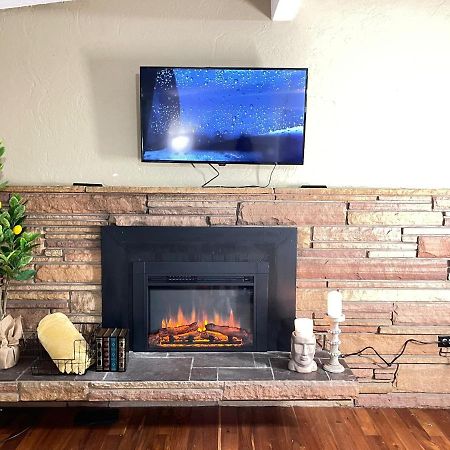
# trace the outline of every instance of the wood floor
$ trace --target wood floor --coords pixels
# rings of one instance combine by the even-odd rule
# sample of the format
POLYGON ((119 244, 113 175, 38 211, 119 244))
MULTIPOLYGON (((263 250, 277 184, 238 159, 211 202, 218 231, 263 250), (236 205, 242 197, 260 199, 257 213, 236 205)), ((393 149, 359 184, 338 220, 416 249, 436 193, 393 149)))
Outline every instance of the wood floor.
POLYGON ((411 449, 450 449, 450 410, 384 409, 292 408, 270 407, 248 408, 216 407, 212 408, 140 408, 105 411, 110 414, 118 411, 118 419, 112 424, 93 423, 108 419, 101 410, 67 408, 33 409, 28 408, 0 410, 0 449, 25 449, 42 450, 79 449, 112 450, 116 449, 187 450, 231 450, 346 449, 411 449), (7 438, 24 430, 24 432, 16 437, 5 442, 7 438))

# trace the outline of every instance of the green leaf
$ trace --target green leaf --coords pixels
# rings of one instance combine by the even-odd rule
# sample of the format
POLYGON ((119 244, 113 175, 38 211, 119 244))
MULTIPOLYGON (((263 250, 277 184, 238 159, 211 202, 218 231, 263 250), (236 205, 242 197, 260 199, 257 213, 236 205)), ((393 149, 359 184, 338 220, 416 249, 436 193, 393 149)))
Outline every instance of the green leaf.
POLYGON ((22 234, 21 236, 29 243, 30 243, 41 237, 41 234, 39 233, 26 232, 22 232, 22 234))
POLYGON ((33 257, 32 255, 25 255, 20 258, 18 263, 19 267, 23 267, 27 265, 32 261, 33 257))
POLYGON ((10 209, 11 222, 15 224, 16 225, 22 222, 25 217, 25 207, 22 205, 18 205, 15 207, 10 209))
POLYGON ((9 228, 8 227, 5 231, 4 230, 5 240, 9 241, 13 239, 14 237, 13 231, 9 228))
POLYGON ((24 281, 29 279, 33 277, 36 273, 36 271, 31 269, 26 270, 22 271, 21 271, 14 276, 12 278, 18 281, 24 281))
POLYGON ((9 221, 7 217, 5 216, 1 217, 0 215, 0 223, 3 227, 7 228, 11 228, 9 227, 11 226, 9 221))
POLYGON ((16 197, 18 196, 14 194, 15 195, 12 195, 9 201, 9 205, 10 207, 14 207, 20 204, 20 198, 16 197))
POLYGON ((22 235, 19 239, 19 245, 22 252, 26 251, 27 246, 28 244, 26 240, 26 239, 22 238, 24 237, 22 235))

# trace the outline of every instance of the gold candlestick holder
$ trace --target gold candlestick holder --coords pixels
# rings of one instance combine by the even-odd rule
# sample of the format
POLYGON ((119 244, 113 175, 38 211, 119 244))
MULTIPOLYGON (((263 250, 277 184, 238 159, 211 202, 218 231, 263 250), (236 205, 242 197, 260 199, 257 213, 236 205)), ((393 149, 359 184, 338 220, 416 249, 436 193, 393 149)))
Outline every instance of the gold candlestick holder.
POLYGON ((328 372, 333 373, 342 373, 345 369, 339 361, 340 352, 339 349, 339 344, 342 342, 338 339, 341 332, 339 324, 345 321, 345 315, 342 314, 340 317, 336 318, 327 316, 331 323, 331 328, 328 332, 331 334, 330 349, 330 359, 328 363, 324 364, 323 368, 328 372))

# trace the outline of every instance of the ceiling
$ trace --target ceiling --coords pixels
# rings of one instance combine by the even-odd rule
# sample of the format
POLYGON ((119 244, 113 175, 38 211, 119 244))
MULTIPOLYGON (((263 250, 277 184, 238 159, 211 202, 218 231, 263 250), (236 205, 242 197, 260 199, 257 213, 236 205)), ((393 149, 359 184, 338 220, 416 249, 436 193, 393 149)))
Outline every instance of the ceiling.
POLYGON ((0 9, 18 8, 19 7, 30 6, 34 5, 43 4, 56 3, 66 1, 72 1, 70 0, 0 0, 0 9))
MULTIPOLYGON (((271 2, 271 17, 273 21, 292 21, 297 15, 301 0, 266 0, 271 2)), ((73 1, 71 0, 0 0, 0 9, 18 8, 20 7, 37 5, 55 3, 67 1, 73 1)))

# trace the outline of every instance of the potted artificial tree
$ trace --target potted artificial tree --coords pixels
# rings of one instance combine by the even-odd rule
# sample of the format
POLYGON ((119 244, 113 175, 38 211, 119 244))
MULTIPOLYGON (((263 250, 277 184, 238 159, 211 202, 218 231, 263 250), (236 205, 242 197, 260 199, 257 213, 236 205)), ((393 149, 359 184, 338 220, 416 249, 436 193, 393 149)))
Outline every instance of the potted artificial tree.
MULTIPOLYGON (((0 202, 0 285, 1 289, 0 306, 0 369, 6 369, 15 365, 19 357, 19 340, 23 337, 21 317, 14 318, 7 313, 8 289, 12 280, 21 281, 31 279, 36 272, 28 267, 33 258, 32 249, 37 245, 35 242, 40 234, 27 232, 23 224, 26 217, 25 201, 17 194, 12 194, 7 208, 2 208, 0 202)), ((0 159, 6 150, 0 141, 0 159)), ((4 167, 0 164, 0 170, 4 167)))

